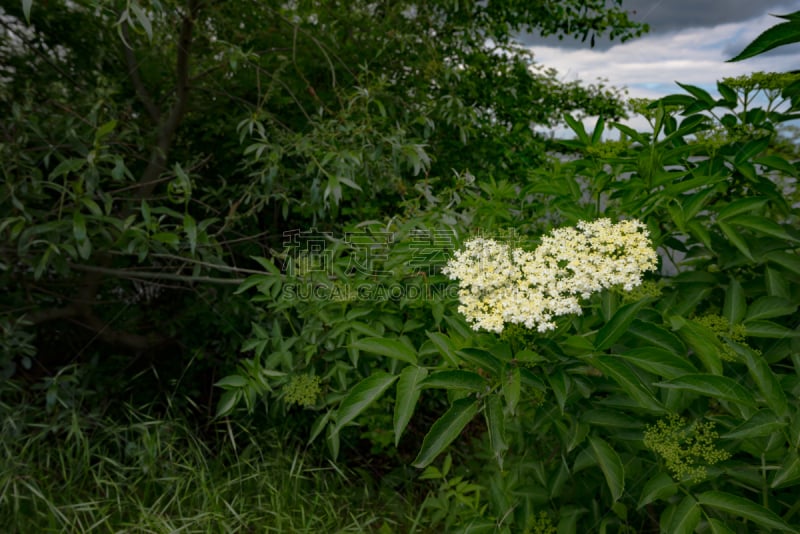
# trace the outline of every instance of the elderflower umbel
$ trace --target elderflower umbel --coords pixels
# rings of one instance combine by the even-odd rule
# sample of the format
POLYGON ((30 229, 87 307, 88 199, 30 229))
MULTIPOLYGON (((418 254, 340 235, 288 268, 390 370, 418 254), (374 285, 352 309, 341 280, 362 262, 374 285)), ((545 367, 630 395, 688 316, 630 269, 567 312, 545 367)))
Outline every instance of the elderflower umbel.
POLYGON ((656 268, 657 257, 644 224, 634 219, 614 224, 608 218, 591 222, 580 221, 576 227, 560 228, 543 237, 540 245, 532 252, 510 247, 490 239, 478 238, 468 241, 463 250, 457 251, 442 272, 459 282, 459 310, 475 328, 500 333, 506 323, 517 324, 543 332, 555 328, 554 317, 581 313, 580 298, 587 298, 593 293, 614 286, 629 290, 641 283, 643 272, 656 268))

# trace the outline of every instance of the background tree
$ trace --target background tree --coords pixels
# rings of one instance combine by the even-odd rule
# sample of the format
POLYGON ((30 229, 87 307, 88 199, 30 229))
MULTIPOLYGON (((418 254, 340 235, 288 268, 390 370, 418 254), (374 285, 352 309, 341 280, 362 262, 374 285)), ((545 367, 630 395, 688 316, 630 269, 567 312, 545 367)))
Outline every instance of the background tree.
MULTIPOLYGON (((161 1, 82 1, 74 2, 3 2, 0 99, 3 113, 2 275, 5 289, 2 308, 8 333, 27 331, 19 319, 37 326, 35 367, 48 374, 66 362, 99 353, 117 369, 146 368, 157 361, 162 376, 183 370, 186 362, 205 358, 204 372, 233 361, 250 318, 249 303, 231 296, 234 286, 255 266, 249 256, 273 257, 288 229, 342 230, 347 224, 400 214, 405 203, 432 196, 458 173, 471 172, 479 179, 521 180, 524 168, 542 160, 545 144, 531 127, 552 123, 566 111, 617 116, 623 112, 617 93, 604 87, 560 82, 514 42, 513 34, 522 30, 587 38, 606 32, 625 39, 642 31, 619 6, 598 2, 338 2, 300 1, 274 8, 265 2, 161 1)), ((15 352, 4 363, 8 375, 19 361, 30 367, 30 353, 15 352)))

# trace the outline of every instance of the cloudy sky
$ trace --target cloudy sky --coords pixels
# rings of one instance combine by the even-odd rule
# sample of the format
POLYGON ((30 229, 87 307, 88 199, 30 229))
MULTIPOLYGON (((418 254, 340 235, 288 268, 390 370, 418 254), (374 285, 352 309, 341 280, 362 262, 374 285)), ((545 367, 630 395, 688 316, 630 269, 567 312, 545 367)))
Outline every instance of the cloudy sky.
POLYGON ((800 10, 800 0, 623 0, 623 7, 629 11, 633 19, 650 24, 650 33, 625 43, 602 41, 592 50, 587 43, 543 39, 531 36, 525 40, 533 50, 536 60, 547 66, 556 68, 563 80, 579 79, 589 83, 601 78, 618 87, 627 87, 630 96, 654 98, 681 91, 675 81, 701 86, 715 94, 716 81, 724 77, 740 75, 755 71, 783 71, 800 69, 800 44, 784 46, 772 53, 736 63, 725 63, 764 30, 782 21, 769 14, 785 14, 800 10))

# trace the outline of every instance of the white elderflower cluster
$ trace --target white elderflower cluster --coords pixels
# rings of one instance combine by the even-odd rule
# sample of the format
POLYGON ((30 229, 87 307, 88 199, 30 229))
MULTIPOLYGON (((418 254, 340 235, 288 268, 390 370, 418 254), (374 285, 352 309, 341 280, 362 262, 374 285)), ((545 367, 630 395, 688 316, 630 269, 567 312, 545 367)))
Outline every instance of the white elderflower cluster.
POLYGON ((580 299, 607 288, 617 285, 628 291, 642 283, 642 273, 656 268, 657 257, 644 224, 637 220, 628 220, 614 224, 608 218, 590 222, 580 221, 577 226, 557 229, 542 238, 541 243, 533 252, 511 247, 490 239, 476 238, 466 243, 464 249, 456 252, 443 271, 450 279, 459 280, 459 310, 475 328, 501 333, 506 323, 518 324, 543 332, 555 328, 554 317, 581 312, 580 299))

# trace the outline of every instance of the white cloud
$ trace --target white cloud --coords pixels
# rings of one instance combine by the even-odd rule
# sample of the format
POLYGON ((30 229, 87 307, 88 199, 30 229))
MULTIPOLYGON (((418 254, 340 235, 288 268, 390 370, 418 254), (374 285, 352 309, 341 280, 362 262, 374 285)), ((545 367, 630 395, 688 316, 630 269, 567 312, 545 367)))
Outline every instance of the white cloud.
MULTIPOLYGON (((740 51, 763 31, 782 20, 766 15, 745 22, 724 24, 705 28, 694 28, 672 33, 648 36, 613 46, 606 50, 570 49, 536 45, 532 49, 537 61, 558 71, 561 78, 566 81, 577 79, 591 84, 601 78, 613 86, 627 88, 630 97, 658 98, 669 94, 682 92, 675 82, 696 85, 715 93, 716 82, 722 78, 742 75, 756 71, 777 72, 800 69, 800 45, 790 45, 782 49, 783 53, 760 56, 737 63, 726 63, 727 59, 740 51)), ((633 127, 645 127, 644 120, 631 123, 633 127)))

